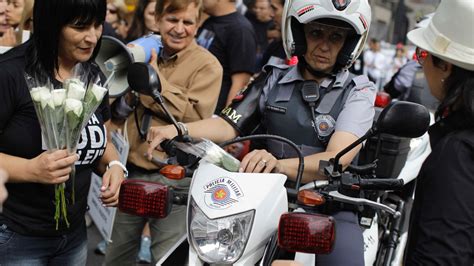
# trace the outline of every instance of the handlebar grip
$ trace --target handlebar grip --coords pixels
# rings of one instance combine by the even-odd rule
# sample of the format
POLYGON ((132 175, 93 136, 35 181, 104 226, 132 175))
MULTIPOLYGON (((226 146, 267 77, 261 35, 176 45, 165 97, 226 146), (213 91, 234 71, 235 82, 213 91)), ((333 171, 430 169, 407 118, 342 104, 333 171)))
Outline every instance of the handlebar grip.
POLYGON ((347 171, 361 175, 368 174, 372 174, 372 172, 377 168, 377 164, 378 163, 375 162, 371 163, 363 165, 350 165, 346 168, 346 172, 347 171))
POLYGON ((359 185, 361 189, 370 190, 394 190, 401 189, 404 185, 404 181, 401 179, 360 179, 360 181, 359 185))
POLYGON ((174 140, 163 140, 160 144, 161 147, 165 153, 169 156, 175 156, 176 154, 176 148, 174 144, 174 140))

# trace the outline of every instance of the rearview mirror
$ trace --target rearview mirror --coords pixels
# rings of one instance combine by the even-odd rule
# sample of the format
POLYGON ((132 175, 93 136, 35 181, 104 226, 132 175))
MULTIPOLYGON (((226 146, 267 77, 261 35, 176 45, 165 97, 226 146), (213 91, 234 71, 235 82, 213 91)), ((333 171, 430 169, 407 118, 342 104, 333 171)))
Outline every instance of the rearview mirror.
POLYGON ((161 91, 162 87, 158 74, 153 68, 152 66, 146 63, 137 62, 130 65, 128 69, 128 73, 127 78, 129 85, 131 89, 141 94, 147 95, 152 97, 156 103, 158 103, 166 114, 166 116, 175 127, 177 130, 179 136, 183 136, 183 131, 182 127, 178 126, 178 123, 174 117, 168 109, 161 95, 161 91))
POLYGON ((130 88, 138 93, 150 96, 155 99, 160 98, 161 88, 161 83, 157 73, 149 64, 145 63, 134 63, 129 66, 127 78, 130 88))
POLYGON ((428 129, 430 121, 430 117, 428 109, 420 104, 404 101, 391 102, 387 107, 385 107, 379 116, 375 125, 363 136, 341 151, 334 157, 334 163, 333 174, 337 174, 342 170, 342 166, 339 165, 339 161, 342 156, 367 139, 379 133, 391 134, 400 137, 414 138, 422 136, 428 129))
POLYGON ((430 121, 430 116, 427 108, 419 104, 403 101, 396 101, 387 106, 381 113, 376 123, 376 130, 380 133, 390 134, 401 137, 412 138, 420 137, 422 135, 427 131, 430 121))

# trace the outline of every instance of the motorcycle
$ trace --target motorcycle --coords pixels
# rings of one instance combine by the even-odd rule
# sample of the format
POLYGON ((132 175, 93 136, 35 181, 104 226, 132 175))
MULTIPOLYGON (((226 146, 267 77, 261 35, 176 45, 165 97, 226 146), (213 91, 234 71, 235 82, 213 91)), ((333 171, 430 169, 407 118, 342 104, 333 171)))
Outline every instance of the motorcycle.
MULTIPOLYGON (((324 189, 324 197, 315 198, 342 202, 379 209, 398 217, 400 212, 390 207, 378 202, 358 197, 357 193, 366 189, 385 190, 400 188, 405 184, 403 180, 367 178, 360 174, 343 171, 338 161, 341 156, 367 139, 381 132, 406 137, 419 137, 429 127, 420 105, 398 102, 384 109, 374 127, 364 136, 342 151, 326 166, 321 166, 329 180, 313 182, 301 187, 301 179, 304 166, 302 156, 297 146, 290 141, 277 136, 263 135, 244 137, 224 143, 229 144, 250 139, 276 139, 285 142, 294 148, 299 158, 298 172, 294 187, 285 187, 286 176, 275 173, 239 173, 227 170, 229 162, 222 157, 217 160, 202 159, 209 156, 209 152, 200 148, 202 158, 182 160, 186 168, 170 165, 163 167, 159 172, 170 178, 182 178, 192 172, 192 180, 189 192, 176 191, 169 187, 159 184, 136 180, 125 180, 121 188, 119 208, 124 212, 145 217, 163 218, 168 214, 172 205, 187 202, 187 232, 175 246, 157 263, 161 265, 182 265, 186 256, 188 265, 221 264, 246 265, 269 265, 276 257, 277 244, 284 249, 319 254, 330 251, 334 234, 334 226, 332 218, 328 216, 309 214, 320 218, 308 220, 319 231, 309 234, 293 235, 294 240, 300 237, 295 246, 289 246, 282 242, 291 230, 281 230, 283 221, 288 221, 303 213, 293 212, 301 207, 307 208, 305 193, 317 189, 324 189), (411 114, 403 119, 400 119, 400 114, 411 114), (310 241, 304 236, 315 235, 310 241), (311 247, 325 247, 322 249, 315 249, 311 247)), ((136 63, 129 67, 129 83, 131 87, 141 93, 152 96, 162 107, 178 131, 177 137, 163 145, 164 150, 176 157, 176 147, 194 147, 203 141, 196 143, 183 134, 183 130, 169 113, 160 94, 160 84, 156 72, 146 64, 136 63), (178 143, 188 143, 183 146, 178 143)), ((352 171, 362 171, 368 167, 359 167, 352 171)), ((371 224, 377 228, 377 222, 371 224)), ((170 164, 169 161, 158 163, 170 164)))
MULTIPOLYGON (((392 162, 387 169, 394 170, 390 177, 400 179, 404 181, 404 186, 401 190, 393 191, 385 191, 377 195, 377 200, 401 213, 400 217, 395 217, 385 212, 377 212, 373 218, 378 225, 377 229, 364 227, 363 232, 364 240, 365 244, 364 249, 365 265, 391 265, 395 266, 402 265, 403 255, 406 246, 408 231, 409 216, 414 196, 415 180, 419 172, 424 161, 431 152, 431 150, 428 132, 419 137, 403 140, 407 141, 406 146, 400 145, 400 149, 409 149, 405 157, 393 159, 393 150, 394 140, 401 139, 393 137, 389 138, 389 148, 387 157, 391 158, 383 158, 376 155, 373 157, 383 160, 392 162), (397 168, 397 163, 390 159, 398 160, 402 159, 404 163, 397 168)), ((386 93, 378 92, 375 103, 376 109, 376 118, 378 113, 391 102, 391 98, 386 93)), ((377 176, 382 176, 387 177, 387 171, 377 171, 377 176)), ((434 115, 430 111, 430 126, 434 121, 434 115)), ((378 166, 378 170, 389 165, 382 163, 378 166)))

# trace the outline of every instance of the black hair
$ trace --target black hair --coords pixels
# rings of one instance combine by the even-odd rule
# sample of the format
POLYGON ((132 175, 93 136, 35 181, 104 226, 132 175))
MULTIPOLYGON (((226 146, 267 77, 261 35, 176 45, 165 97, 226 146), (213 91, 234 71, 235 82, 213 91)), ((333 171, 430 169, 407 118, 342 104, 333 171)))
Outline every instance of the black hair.
MULTIPOLYGON (((436 112, 436 118, 439 119, 445 114, 446 110, 449 112, 460 112, 464 114, 466 121, 470 121, 472 126, 474 123, 474 72, 457 66, 453 64, 451 72, 444 82, 443 87, 445 91, 445 96, 442 100, 436 112)), ((433 66, 439 67, 446 63, 441 59, 432 55, 433 66)))
MULTIPOLYGON (((27 72, 31 74, 33 73, 45 77, 45 75, 51 78, 55 78, 55 72, 59 70, 59 64, 58 60, 59 52, 59 40, 62 29, 66 26, 71 24, 80 25, 100 25, 104 23, 106 14, 106 0, 35 0, 33 11, 33 19, 34 31, 32 37, 32 41, 27 56, 27 72)), ((89 61, 92 62, 100 49, 100 39, 94 50, 92 57, 89 61)))
POLYGON ((138 0, 137 3, 133 17, 133 19, 130 27, 127 33, 127 37, 126 38, 127 42, 135 40, 143 36, 148 33, 145 24, 145 10, 149 3, 152 2, 156 2, 153 0, 138 0))

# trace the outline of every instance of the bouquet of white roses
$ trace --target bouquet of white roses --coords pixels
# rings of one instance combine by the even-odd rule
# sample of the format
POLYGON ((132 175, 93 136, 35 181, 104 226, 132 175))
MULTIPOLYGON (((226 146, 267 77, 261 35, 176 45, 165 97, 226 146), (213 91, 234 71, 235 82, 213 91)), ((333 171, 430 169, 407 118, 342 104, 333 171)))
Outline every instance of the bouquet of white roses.
MULTIPOLYGON (((78 142, 82 131, 90 118, 100 104, 107 91, 106 87, 99 85, 99 79, 98 75, 92 78, 89 71, 85 70, 79 63, 74 70, 73 77, 67 80, 63 83, 64 88, 55 88, 48 79, 35 77, 31 75, 25 74, 25 77, 41 128, 42 132, 43 148, 47 150, 67 149, 71 154, 76 153, 78 142)), ((65 194, 65 184, 55 185, 55 205, 56 209, 54 218, 56 221, 56 229, 58 229, 59 220, 63 219, 68 227, 66 199, 65 194)), ((75 190, 74 186, 75 182, 75 167, 73 164, 70 176, 72 184, 72 202, 75 202, 75 190)))
MULTIPOLYGON (((50 150, 65 149, 65 140, 63 132, 64 128, 64 114, 65 90, 61 88, 55 89, 50 80, 46 78, 40 78, 25 74, 25 77, 40 125, 42 134, 43 149, 50 150)), ((63 218, 68 226, 66 202, 64 188, 65 190, 65 184, 57 184, 55 187, 55 212, 56 228, 58 228, 59 219, 63 218)))
MULTIPOLYGON (((76 153, 77 147, 82 131, 102 101, 107 91, 105 87, 99 85, 100 81, 99 76, 96 76, 93 82, 89 80, 87 88, 84 82, 76 78, 65 80, 66 96, 64 108, 65 120, 65 126, 66 148, 71 153, 76 153)), ((72 200, 75 201, 74 188, 74 183, 75 168, 73 167, 70 177, 72 179, 73 189, 72 200)))

